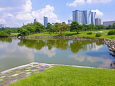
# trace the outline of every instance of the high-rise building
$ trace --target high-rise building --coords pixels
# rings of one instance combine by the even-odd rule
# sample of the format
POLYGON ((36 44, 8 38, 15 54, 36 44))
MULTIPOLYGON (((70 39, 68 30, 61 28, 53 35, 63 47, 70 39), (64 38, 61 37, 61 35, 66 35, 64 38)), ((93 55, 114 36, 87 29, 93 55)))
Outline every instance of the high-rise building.
POLYGON ((47 27, 48 22, 48 18, 46 17, 44 17, 44 26, 47 27))
POLYGON ((115 23, 115 21, 105 21, 107 22, 103 22, 104 27, 105 26, 107 26, 111 25, 115 23))
POLYGON ((38 20, 35 18, 34 21, 35 22, 38 20))
POLYGON ((96 18, 95 21, 95 25, 101 25, 101 19, 100 18, 96 18))
POLYGON ((68 24, 71 24, 72 22, 72 20, 68 20, 68 24))
POLYGON ((76 21, 80 24, 94 24, 95 26, 95 18, 96 12, 93 12, 88 10, 82 11, 76 10, 74 11, 73 12, 73 16, 72 14, 73 18, 73 21, 76 21))

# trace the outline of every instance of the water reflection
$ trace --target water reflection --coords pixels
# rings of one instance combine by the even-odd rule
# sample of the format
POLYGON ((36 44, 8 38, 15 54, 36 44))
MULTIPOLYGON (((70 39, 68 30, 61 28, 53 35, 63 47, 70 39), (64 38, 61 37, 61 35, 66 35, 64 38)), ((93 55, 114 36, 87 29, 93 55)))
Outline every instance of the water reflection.
POLYGON ((17 44, 20 46, 25 46, 32 49, 40 50, 45 47, 48 47, 48 50, 52 50, 52 48, 57 48, 63 50, 67 50, 69 47, 71 50, 71 52, 75 53, 79 52, 80 49, 84 48, 85 50, 85 45, 94 43, 90 41, 77 41, 73 40, 70 44, 69 42, 71 41, 66 39, 62 39, 48 40, 35 40, 25 39, 21 39, 19 43, 17 44))
POLYGON ((32 62, 39 62, 55 64, 75 65, 82 66, 86 66, 102 68, 108 68, 112 67, 115 60, 110 54, 109 56, 109 51, 107 46, 102 44, 89 41, 79 41, 63 39, 42 40, 28 39, 0 39, 0 71, 24 64, 26 64, 32 62))

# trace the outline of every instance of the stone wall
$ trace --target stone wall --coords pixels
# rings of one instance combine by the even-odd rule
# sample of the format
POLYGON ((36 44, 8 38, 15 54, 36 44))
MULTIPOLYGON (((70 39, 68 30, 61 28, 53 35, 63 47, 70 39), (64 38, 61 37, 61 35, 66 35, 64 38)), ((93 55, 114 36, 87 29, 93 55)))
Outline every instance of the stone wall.
POLYGON ((111 55, 115 56, 115 40, 105 39, 104 38, 104 43, 108 46, 110 51, 112 51, 111 55))

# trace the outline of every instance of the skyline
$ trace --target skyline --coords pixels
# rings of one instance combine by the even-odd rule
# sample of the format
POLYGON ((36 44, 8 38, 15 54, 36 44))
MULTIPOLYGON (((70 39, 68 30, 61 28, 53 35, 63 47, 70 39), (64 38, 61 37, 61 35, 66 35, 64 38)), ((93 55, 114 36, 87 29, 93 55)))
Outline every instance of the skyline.
POLYGON ((43 25, 43 16, 44 16, 48 17, 49 21, 49 22, 53 23, 58 22, 66 22, 66 24, 68 20, 72 18, 72 11, 77 10, 89 10, 93 11, 97 13, 97 17, 101 18, 103 23, 103 21, 114 21, 115 19, 115 15, 114 17, 115 12, 113 11, 114 9, 114 5, 115 1, 111 0, 68 0, 60 0, 56 1, 52 0, 19 0, 21 1, 10 0, 10 3, 9 0, 4 0, 6 1, 0 0, 1 5, 0 8, 0 24, 5 24, 5 26, 14 26, 14 27, 23 25, 24 22, 24 24, 34 22, 32 21, 36 18, 38 22, 42 23, 43 25))

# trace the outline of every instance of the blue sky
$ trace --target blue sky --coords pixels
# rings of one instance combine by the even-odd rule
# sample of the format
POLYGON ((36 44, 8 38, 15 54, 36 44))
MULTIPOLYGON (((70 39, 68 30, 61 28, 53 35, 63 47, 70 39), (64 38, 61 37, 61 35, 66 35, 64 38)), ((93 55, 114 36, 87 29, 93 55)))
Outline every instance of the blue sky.
POLYGON ((115 20, 115 15, 114 17, 115 12, 114 10, 115 0, 0 0, 1 5, 0 6, 0 22, 1 24, 5 24, 7 26, 20 26, 24 24, 22 23, 28 24, 26 23, 33 22, 34 17, 38 19, 36 20, 42 23, 43 23, 43 16, 47 16, 49 18, 49 22, 53 23, 58 22, 67 22, 68 19, 71 19, 73 9, 74 10, 90 10, 95 11, 97 12, 97 16, 95 17, 99 17, 103 20, 101 21, 106 21, 115 20))

